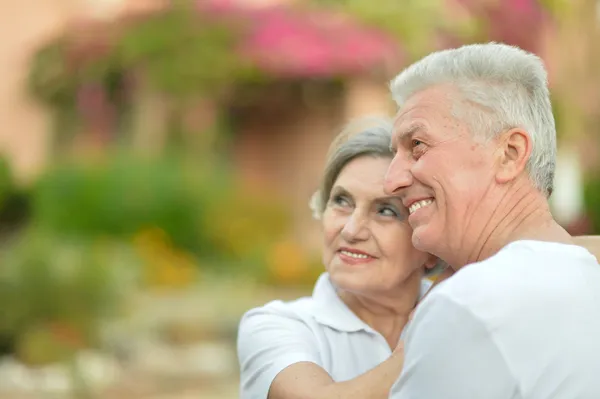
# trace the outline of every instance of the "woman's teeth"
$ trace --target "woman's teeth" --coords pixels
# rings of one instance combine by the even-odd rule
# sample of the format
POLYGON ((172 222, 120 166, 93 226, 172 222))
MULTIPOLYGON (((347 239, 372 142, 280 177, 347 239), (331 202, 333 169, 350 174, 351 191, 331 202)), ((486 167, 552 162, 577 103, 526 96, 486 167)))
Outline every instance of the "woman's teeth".
POLYGON ((411 214, 422 207, 424 207, 430 205, 433 201, 433 199, 424 199, 426 200, 421 200, 414 203, 409 207, 409 214, 411 214))
POLYGON ((347 256, 355 258, 364 259, 369 258, 369 256, 364 254, 360 254, 342 250, 342 251, 339 252, 347 256))

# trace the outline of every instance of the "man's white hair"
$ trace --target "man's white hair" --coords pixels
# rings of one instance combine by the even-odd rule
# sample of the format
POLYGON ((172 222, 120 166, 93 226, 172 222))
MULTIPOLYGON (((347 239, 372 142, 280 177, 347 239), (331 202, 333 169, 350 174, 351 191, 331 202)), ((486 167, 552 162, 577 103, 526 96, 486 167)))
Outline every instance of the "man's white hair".
POLYGON ((510 128, 522 128, 529 133, 533 144, 532 153, 527 165, 527 170, 534 185, 548 196, 552 193, 556 158, 556 128, 551 105, 546 71, 540 58, 517 47, 495 43, 469 45, 433 53, 410 66, 393 79, 390 86, 393 98, 400 108, 413 95, 432 86, 450 84, 457 88, 462 101, 453 109, 455 116, 464 118, 474 133, 489 139, 510 128))

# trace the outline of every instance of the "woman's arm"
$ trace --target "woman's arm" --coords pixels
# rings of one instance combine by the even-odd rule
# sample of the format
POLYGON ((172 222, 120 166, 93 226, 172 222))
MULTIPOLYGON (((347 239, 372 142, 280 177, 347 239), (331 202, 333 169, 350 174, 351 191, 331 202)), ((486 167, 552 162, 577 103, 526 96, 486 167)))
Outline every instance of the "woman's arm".
POLYGON ((267 306, 249 312, 242 318, 238 334, 238 357, 240 364, 240 399, 307 399, 330 398, 387 398, 392 385, 398 377, 403 366, 403 346, 399 346, 388 359, 364 374, 345 382, 335 382, 322 366, 322 361, 315 335, 303 320, 283 307, 267 306))
POLYGON ((335 383, 326 371, 314 363, 302 362, 291 365, 279 373, 272 383, 267 399, 325 399, 350 398, 381 399, 388 398, 390 389, 402 370, 404 357, 403 347, 399 346, 386 361, 369 371, 351 380, 335 383))

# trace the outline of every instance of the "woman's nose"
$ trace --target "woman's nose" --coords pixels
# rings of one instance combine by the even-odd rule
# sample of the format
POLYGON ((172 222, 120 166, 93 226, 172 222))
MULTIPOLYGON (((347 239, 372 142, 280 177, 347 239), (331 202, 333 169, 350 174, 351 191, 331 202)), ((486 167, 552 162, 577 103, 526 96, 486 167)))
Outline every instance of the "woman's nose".
POLYGON ((341 234, 344 239, 349 242, 356 241, 365 240, 369 238, 370 234, 368 226, 368 218, 360 212, 354 212, 348 219, 345 224, 342 230, 341 234))

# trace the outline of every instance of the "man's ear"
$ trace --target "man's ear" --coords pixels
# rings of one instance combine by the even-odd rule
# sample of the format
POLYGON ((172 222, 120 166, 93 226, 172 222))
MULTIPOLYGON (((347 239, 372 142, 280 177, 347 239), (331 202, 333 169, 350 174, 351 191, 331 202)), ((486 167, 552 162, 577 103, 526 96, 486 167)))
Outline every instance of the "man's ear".
POLYGON ((499 144, 498 153, 498 168, 496 174, 496 181, 501 184, 507 183, 513 180, 520 175, 525 169, 532 152, 532 141, 530 135, 524 130, 520 128, 516 128, 508 130, 497 139, 499 144))

